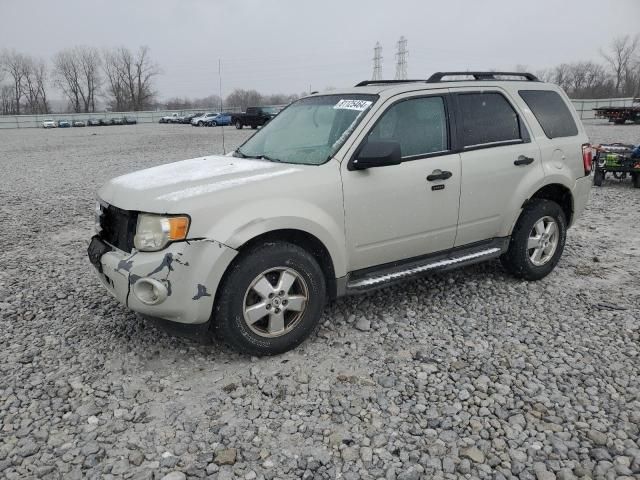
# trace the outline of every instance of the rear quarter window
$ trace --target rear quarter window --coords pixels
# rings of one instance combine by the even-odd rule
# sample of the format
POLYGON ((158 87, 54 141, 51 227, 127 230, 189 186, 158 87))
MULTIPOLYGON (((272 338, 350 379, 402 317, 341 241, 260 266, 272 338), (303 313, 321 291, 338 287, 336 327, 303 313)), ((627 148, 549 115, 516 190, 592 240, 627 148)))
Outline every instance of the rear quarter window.
POLYGON ((531 110, 541 126, 546 136, 551 139, 562 137, 570 137, 578 134, 578 128, 569 109, 563 99, 557 92, 549 90, 520 90, 519 94, 531 110))

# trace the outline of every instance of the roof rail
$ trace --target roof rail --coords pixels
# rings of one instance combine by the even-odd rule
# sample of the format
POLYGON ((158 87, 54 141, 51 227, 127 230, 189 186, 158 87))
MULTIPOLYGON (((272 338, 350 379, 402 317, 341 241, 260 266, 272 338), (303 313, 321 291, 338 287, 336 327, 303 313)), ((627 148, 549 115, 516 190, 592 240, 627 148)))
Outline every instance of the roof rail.
POLYGON ((355 85, 355 87, 358 87, 372 85, 397 84, 407 83, 424 82, 428 81, 424 79, 407 79, 405 80, 368 80, 362 81, 355 85))
POLYGON ((437 72, 427 79, 426 82, 431 83, 437 83, 449 80, 443 80, 444 77, 457 76, 472 76, 476 81, 487 80, 503 80, 505 79, 496 78, 496 76, 502 77, 506 76, 511 77, 520 77, 525 80, 530 81, 539 81, 539 79, 534 75, 530 73, 520 72, 496 72, 488 71, 484 72, 478 71, 459 71, 455 72, 437 72))

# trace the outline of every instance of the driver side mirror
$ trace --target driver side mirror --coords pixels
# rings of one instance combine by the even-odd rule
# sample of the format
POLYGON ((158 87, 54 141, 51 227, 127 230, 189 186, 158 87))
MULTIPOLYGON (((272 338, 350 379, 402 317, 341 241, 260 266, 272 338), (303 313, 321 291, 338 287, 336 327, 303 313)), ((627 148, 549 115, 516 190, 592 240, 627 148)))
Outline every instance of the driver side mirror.
POLYGON ((391 141, 367 141, 357 154, 357 156, 349 163, 348 170, 362 170, 370 168, 397 165, 402 162, 401 154, 401 150, 399 142, 391 141))

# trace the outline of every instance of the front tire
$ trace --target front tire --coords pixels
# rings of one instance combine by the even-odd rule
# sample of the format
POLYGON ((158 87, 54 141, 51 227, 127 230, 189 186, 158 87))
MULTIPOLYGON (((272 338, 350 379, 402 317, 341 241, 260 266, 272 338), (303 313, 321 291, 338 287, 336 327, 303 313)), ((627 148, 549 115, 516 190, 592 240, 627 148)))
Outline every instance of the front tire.
POLYGON ((255 247, 243 254, 232 264, 221 286, 214 310, 212 327, 216 335, 242 353, 259 356, 280 354, 294 348, 304 341, 317 327, 326 301, 326 284, 322 269, 312 255, 298 245, 284 243, 269 243, 255 247))
POLYGON ((508 251, 501 258, 502 263, 506 270, 516 277, 528 280, 538 280, 543 278, 553 270, 559 261, 565 245, 567 224, 565 215, 561 207, 551 200, 537 199, 529 203, 524 209, 512 233, 508 251))
POLYGON ((243 125, 241 121, 237 120, 235 123, 235 128, 238 129, 242 129, 243 127, 243 125))
POLYGON ((209 125, 211 127, 215 127, 217 126, 217 122, 216 121, 212 121, 209 125))

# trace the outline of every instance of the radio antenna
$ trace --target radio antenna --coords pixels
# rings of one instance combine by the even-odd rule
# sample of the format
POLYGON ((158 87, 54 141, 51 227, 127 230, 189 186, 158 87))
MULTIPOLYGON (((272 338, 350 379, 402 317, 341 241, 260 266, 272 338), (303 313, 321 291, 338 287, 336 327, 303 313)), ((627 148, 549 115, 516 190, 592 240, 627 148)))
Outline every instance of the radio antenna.
MULTIPOLYGON (((219 72, 219 86, 220 108, 220 114, 224 113, 223 110, 222 86, 221 64, 221 60, 220 58, 218 62, 219 72)), ((221 126, 222 132, 222 141, 223 155, 226 155, 225 139, 224 130, 224 122, 221 126)))

